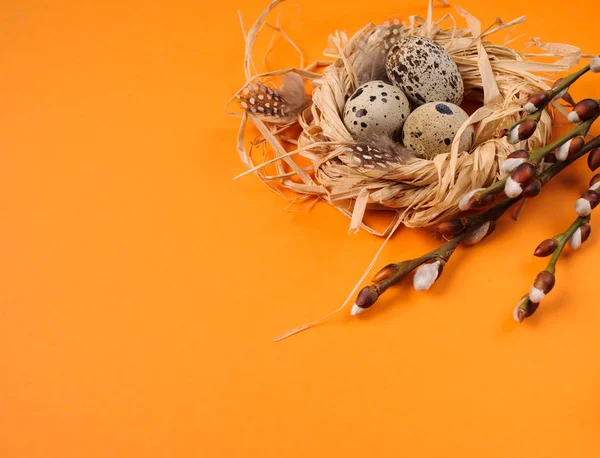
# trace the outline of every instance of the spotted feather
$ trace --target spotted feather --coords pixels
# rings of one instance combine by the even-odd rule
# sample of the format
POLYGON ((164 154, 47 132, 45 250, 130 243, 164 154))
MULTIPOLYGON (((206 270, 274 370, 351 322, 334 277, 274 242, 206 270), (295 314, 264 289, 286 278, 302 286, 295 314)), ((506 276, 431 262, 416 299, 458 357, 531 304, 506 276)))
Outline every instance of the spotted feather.
POLYGON ((382 136, 374 139, 371 143, 357 143, 347 146, 342 158, 343 161, 349 166, 363 172, 375 171, 380 172, 390 172, 403 164, 416 157, 414 152, 392 141, 389 137, 382 136))
POLYGON ((286 116, 287 108, 286 102, 278 91, 264 84, 258 83, 254 83, 244 88, 239 96, 240 100, 240 104, 243 109, 254 114, 265 116, 280 117, 282 118, 286 116))
POLYGON ((372 34, 363 38, 357 46, 360 51, 357 55, 358 56, 353 62, 354 69, 358 79, 359 85, 369 81, 378 80, 389 81, 386 70, 387 55, 391 47, 402 37, 403 27, 396 19, 394 22, 390 22, 377 26, 372 34))
POLYGON ((260 82, 249 83, 238 95, 241 107, 248 112, 267 119, 271 122, 286 122, 296 118, 298 114, 307 106, 310 100, 305 91, 304 84, 302 78, 294 73, 289 73, 284 76, 281 88, 276 89, 260 82))

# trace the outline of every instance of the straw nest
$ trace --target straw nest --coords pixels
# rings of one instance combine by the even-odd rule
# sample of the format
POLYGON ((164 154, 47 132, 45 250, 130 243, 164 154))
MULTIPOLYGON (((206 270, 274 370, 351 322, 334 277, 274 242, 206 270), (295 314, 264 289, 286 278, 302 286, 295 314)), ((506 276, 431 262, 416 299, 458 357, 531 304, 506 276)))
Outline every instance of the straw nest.
MULTIPOLYGON (((537 54, 520 54, 506 44, 500 45, 487 41, 490 35, 512 27, 523 21, 523 17, 507 23, 498 20, 485 30, 478 20, 458 7, 455 11, 466 20, 467 28, 458 28, 454 17, 449 14, 434 22, 430 0, 428 18, 414 16, 401 25, 398 21, 378 25, 368 24, 350 38, 342 31, 331 34, 325 55, 334 59, 330 62, 318 62, 307 67, 290 68, 253 75, 252 49, 258 34, 266 28, 272 28, 297 49, 297 45, 277 26, 266 23, 269 12, 284 0, 275 0, 270 5, 246 34, 245 84, 235 96, 243 99, 243 94, 261 87, 284 91, 271 84, 276 78, 288 75, 287 83, 292 87, 294 79, 309 83, 313 94, 296 100, 294 109, 279 118, 247 110, 243 113, 238 142, 240 157, 250 170, 276 190, 292 190, 296 199, 305 200, 312 197, 326 201, 351 219, 350 230, 355 231, 361 227, 377 235, 387 235, 400 224, 410 227, 425 227, 433 225, 457 212, 459 199, 469 190, 487 186, 502 177, 499 165, 514 149, 539 147, 549 142, 552 131, 552 117, 544 112, 534 136, 518 145, 509 145, 505 138, 498 138, 498 131, 518 120, 528 96, 547 89, 550 73, 567 70, 582 56, 577 48, 568 45, 533 43, 545 52, 537 54), (364 63, 369 57, 386 51, 393 40, 408 35, 428 36, 446 49, 457 65, 464 83, 466 101, 472 105, 471 114, 454 139, 449 153, 437 155, 433 160, 414 158, 386 172, 364 171, 348 162, 348 150, 356 143, 344 125, 342 115, 346 100, 364 80, 364 63), (365 211, 370 210, 394 210, 394 217, 385 231, 378 231, 363 222, 365 211), (268 153, 256 158, 251 147, 247 148, 244 140, 249 120, 259 132, 252 145, 263 143, 269 146, 268 153), (476 136, 471 151, 460 151, 459 146, 460 133, 470 125, 475 125, 476 136), (530 60, 531 56, 559 57, 550 63, 530 60)), ((561 106, 554 102, 555 109, 563 110, 561 106)))

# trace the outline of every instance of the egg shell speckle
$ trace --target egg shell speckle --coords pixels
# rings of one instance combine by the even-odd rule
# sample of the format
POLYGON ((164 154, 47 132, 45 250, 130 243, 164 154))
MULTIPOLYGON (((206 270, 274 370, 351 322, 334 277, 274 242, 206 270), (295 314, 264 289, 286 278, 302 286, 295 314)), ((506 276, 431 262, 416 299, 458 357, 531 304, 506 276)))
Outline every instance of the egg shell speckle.
POLYGON ((442 101, 460 104, 464 94, 464 87, 462 78, 455 62, 444 48, 429 38, 418 36, 409 36, 400 40, 391 48, 387 58, 386 70, 390 81, 400 88, 413 103, 417 105, 435 101, 442 101))
POLYGON ((367 140, 376 135, 388 135, 392 137, 398 134, 410 113, 410 103, 404 94, 399 88, 384 82, 376 80, 363 84, 348 99, 344 108, 344 124, 353 137, 358 140, 367 140))
MULTIPOLYGON (((457 105, 446 102, 430 102, 419 107, 413 111, 404 124, 402 135, 404 146, 431 159, 437 155, 450 152, 452 143, 460 127, 469 117, 467 113, 457 105)), ((459 145, 459 151, 469 151, 473 143, 475 132, 471 125, 462 134, 459 145)))

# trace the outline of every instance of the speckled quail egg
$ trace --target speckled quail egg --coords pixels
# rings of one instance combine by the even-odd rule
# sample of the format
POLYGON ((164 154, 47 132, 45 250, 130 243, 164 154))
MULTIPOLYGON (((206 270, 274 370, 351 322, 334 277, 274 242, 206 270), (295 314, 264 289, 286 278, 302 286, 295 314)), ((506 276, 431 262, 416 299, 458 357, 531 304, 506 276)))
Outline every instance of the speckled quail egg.
MULTIPOLYGON (((414 110, 407 119, 403 127, 402 136, 404 146, 431 159, 437 155, 450 152, 452 143, 460 127, 469 117, 467 113, 457 105, 447 102, 431 102, 423 105, 414 110)), ((475 134, 473 127, 469 125, 460 137, 459 151, 469 151, 473 143, 475 134)))
POLYGON ((392 137, 400 133, 403 124, 410 113, 410 105, 404 93, 398 88, 385 82, 376 80, 361 85, 348 99, 344 108, 344 124, 353 137, 358 140, 365 140, 371 138, 375 135, 388 135, 392 137))
POLYGON ((429 38, 418 36, 409 36, 400 40, 391 48, 387 58, 386 70, 390 81, 401 89, 412 102, 417 105, 435 101, 441 101, 461 104, 464 92, 464 87, 461 75, 455 62, 444 48, 429 38))

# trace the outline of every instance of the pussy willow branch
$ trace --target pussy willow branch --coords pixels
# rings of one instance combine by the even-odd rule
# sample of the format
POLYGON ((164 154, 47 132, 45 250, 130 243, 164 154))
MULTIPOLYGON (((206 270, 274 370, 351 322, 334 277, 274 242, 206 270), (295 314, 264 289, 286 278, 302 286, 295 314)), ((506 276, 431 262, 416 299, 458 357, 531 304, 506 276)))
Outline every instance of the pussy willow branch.
POLYGON ((582 76, 590 70, 590 63, 577 71, 569 75, 564 78, 549 91, 547 92, 549 96, 550 100, 557 96, 560 92, 568 88, 574 83, 582 76))
POLYGON ((452 238, 438 248, 415 259, 400 262, 394 266, 398 270, 386 278, 375 283, 367 288, 372 288, 373 292, 379 297, 384 292, 391 286, 397 283, 403 278, 418 267, 427 262, 433 260, 440 260, 447 262, 466 234, 465 232, 452 238))
POLYGON ((513 124, 505 129, 507 131, 529 120, 539 121, 542 113, 553 100, 562 92, 568 90, 568 88, 591 69, 589 64, 579 70, 556 82, 552 88, 542 93, 547 96, 543 103, 539 106, 537 110, 523 117, 513 124))
MULTIPOLYGON (((580 214, 566 231, 542 242, 536 249, 534 254, 541 257, 551 255, 545 270, 539 273, 530 292, 522 297, 514 311, 513 315, 516 321, 521 322, 526 318, 531 316, 537 310, 542 298, 554 288, 556 265, 567 243, 570 242, 573 249, 577 249, 589 236, 590 232, 589 224, 591 217, 589 213, 594 207, 590 205, 582 215, 576 204, 576 212, 580 214), (578 231, 577 237, 573 236, 578 231)), ((569 160, 572 162, 600 145, 600 135, 586 144, 582 151, 569 160)), ((569 164, 556 163, 553 177, 566 168, 569 164)), ((598 174, 591 179, 589 191, 597 191, 598 174)), ((588 163, 591 169, 595 170, 595 165, 593 161, 588 163)), ((581 201, 590 196, 585 194, 577 201, 581 201)), ((546 182, 552 177, 546 176, 541 178, 546 182)))
POLYGON ((590 216, 584 217, 578 217, 571 225, 566 231, 554 237, 554 238, 558 243, 557 247, 550 259, 545 270, 555 274, 556 264, 564 248, 575 231, 590 221, 590 216))
MULTIPOLYGON (((579 229, 588 224, 590 220, 590 216, 578 217, 565 232, 557 235, 552 238, 557 244, 546 267, 537 277, 533 287, 538 290, 536 293, 544 296, 553 288, 555 280, 556 265, 565 247, 575 232, 579 229), (544 284, 550 288, 546 291, 543 290, 544 284)), ((529 292, 521 298, 515 310, 513 315, 516 321, 520 322, 534 314, 539 306, 540 298, 535 298, 537 302, 531 301, 532 292, 529 292)))
MULTIPOLYGON (((514 124, 503 130, 503 135, 515 131, 521 126, 529 132, 523 139, 527 138, 535 131, 537 123, 541 118, 542 113, 555 98, 565 97, 570 86, 591 69, 589 64, 579 70, 556 82, 552 89, 538 94, 530 99, 530 102, 526 104, 525 109, 529 109, 530 114, 523 117, 514 124), (529 125, 525 125, 524 122, 529 122, 529 125), (531 103, 532 99, 536 103, 531 103)), ((560 147, 570 140, 580 135, 586 136, 591 126, 600 113, 598 113, 595 117, 582 123, 574 129, 556 140, 543 147, 530 151, 527 160, 530 163, 537 166, 543 159, 555 149, 560 147)), ((475 192, 473 196, 474 202, 480 202, 487 197, 501 193, 504 189, 509 178, 509 175, 503 179, 482 190, 475 192)), ((568 98, 573 102, 571 97, 568 98)))
MULTIPOLYGON (((554 150, 564 144, 569 140, 579 136, 586 136, 592 125, 600 115, 600 113, 594 117, 579 124, 570 131, 565 134, 554 141, 543 147, 531 151, 528 162, 537 165, 549 154, 554 150)), ((504 189, 509 176, 499 180, 490 186, 474 194, 475 198, 481 201, 487 196, 500 194, 504 189)))
MULTIPOLYGON (((381 295, 391 286, 399 281, 420 266, 430 261, 438 259, 447 262, 463 239, 471 232, 479 228, 488 222, 495 221, 517 202, 521 201, 524 197, 522 195, 514 198, 506 198, 481 214, 471 216, 461 219, 463 223, 463 230, 438 248, 420 257, 407 261, 400 262, 394 265, 394 273, 362 289, 357 298, 356 306, 362 309, 370 308, 381 295)), ((543 186, 571 164, 596 147, 600 146, 600 135, 589 142, 576 154, 561 162, 557 162, 543 172, 539 173, 537 177, 543 186)))
MULTIPOLYGON (((535 197, 546 183, 576 160, 600 144, 600 137, 595 138, 587 144, 583 143, 593 123, 600 115, 600 110, 596 101, 584 101, 573 108, 574 116, 572 122, 581 122, 569 132, 543 147, 527 152, 521 151, 515 158, 520 165, 507 177, 482 190, 475 190, 467 194, 459 206, 463 210, 471 208, 471 202, 475 205, 490 203, 495 195, 505 191, 508 197, 480 214, 462 218, 455 218, 446 222, 446 231, 450 237, 442 246, 418 258, 389 265, 383 268, 375 277, 372 285, 364 287, 358 295, 351 313, 356 314, 372 306, 387 289, 416 269, 414 287, 419 290, 428 289, 438 278, 444 266, 461 242, 476 243, 492 232, 496 220, 517 202, 529 197, 535 197), (561 159, 540 173, 539 166, 545 157, 560 147, 561 159), (582 140, 572 148, 572 140, 581 136, 582 140), (528 185, 524 190, 521 184, 528 185)), ((568 90, 572 84, 589 71, 598 72, 600 68, 595 58, 589 65, 555 83, 552 89, 531 97, 523 109, 530 113, 502 132, 512 145, 530 137, 536 129, 543 112, 552 101, 559 98, 564 98, 574 104, 572 97, 568 96, 568 90)))
POLYGON ((573 155, 569 157, 564 161, 555 163, 550 167, 546 170, 538 175, 538 179, 544 184, 545 184, 551 179, 559 173, 565 169, 571 164, 577 160, 582 157, 595 148, 600 147, 600 135, 598 135, 584 145, 584 147, 578 153, 573 155))

